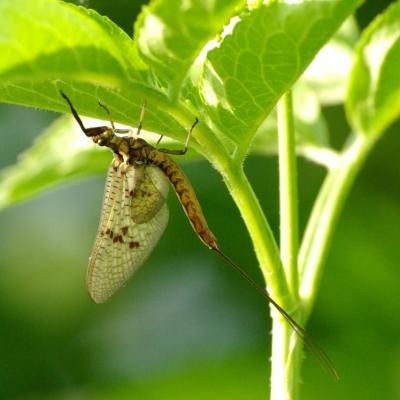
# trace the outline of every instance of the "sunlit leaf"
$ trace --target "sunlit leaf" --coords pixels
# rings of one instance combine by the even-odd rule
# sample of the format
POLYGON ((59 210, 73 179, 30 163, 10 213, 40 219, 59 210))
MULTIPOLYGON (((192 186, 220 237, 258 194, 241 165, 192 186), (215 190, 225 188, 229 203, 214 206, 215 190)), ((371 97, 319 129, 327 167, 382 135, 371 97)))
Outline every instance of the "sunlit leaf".
MULTIPOLYGON (((323 164, 329 164, 330 159, 323 159, 327 155, 333 155, 328 151, 329 145, 328 129, 325 119, 322 114, 320 104, 318 98, 313 90, 303 83, 298 83, 293 90, 294 118, 295 118, 294 125, 296 133, 296 151, 307 158, 316 162, 323 164)), ((254 139, 251 150, 256 153, 263 154, 277 154, 278 149, 277 124, 277 117, 275 109, 261 126, 254 139)))
POLYGON ((149 6, 145 7, 135 26, 135 38, 138 51, 151 67, 162 89, 166 89, 171 97, 177 97, 181 85, 190 67, 208 41, 221 33, 224 25, 228 24, 230 19, 246 5, 246 1, 242 0, 212 0, 185 2, 178 0, 157 0, 151 2, 149 6))
MULTIPOLYGON (((144 100, 148 103, 144 123, 145 129, 177 139, 183 140, 196 115, 201 120, 194 132, 191 147, 208 158, 220 170, 229 157, 229 162, 241 163, 255 134, 272 110, 279 98, 298 78, 319 50, 360 2, 356 0, 328 0, 320 2, 307 1, 303 3, 273 2, 246 10, 242 1, 193 2, 187 3, 157 0, 146 9, 136 25, 133 41, 110 20, 84 8, 52 0, 40 0, 36 2, 3 0, 0 6, 0 29, 2 57, 0 61, 0 101, 70 112, 59 92, 60 87, 68 95, 80 114, 105 119, 104 111, 98 105, 99 100, 106 104, 116 122, 135 126, 144 100), (161 30, 151 28, 162 25, 161 30)), ((81 134, 74 142, 68 134, 72 125, 58 123, 18 163, 4 175, 1 205, 5 206, 67 179, 103 171, 109 156, 97 151, 94 145, 83 151, 75 147, 84 139, 81 134)), ((298 122, 300 142, 319 147, 325 135, 318 116, 301 126, 306 114, 302 112, 298 122)))
POLYGON ((344 101, 348 79, 353 61, 354 53, 354 48, 357 42, 359 35, 355 19, 354 17, 350 17, 344 23, 329 42, 322 48, 313 61, 306 70, 301 79, 306 82, 309 86, 315 90, 320 100, 324 104, 336 104, 344 101))
POLYGON ((1 172, 0 181, 0 209, 14 203, 30 197, 62 181, 104 171, 110 160, 110 154, 91 143, 91 141, 75 128, 76 123, 69 117, 62 117, 51 125, 28 151, 21 155, 18 162, 13 166, 7 168, 1 172))
POLYGON ((79 112, 85 115, 104 119, 104 111, 98 107, 99 99, 109 106, 115 120, 126 124, 135 125, 144 99, 148 100, 149 107, 146 115, 145 126, 152 130, 183 138, 186 131, 168 113, 155 109, 154 101, 162 101, 163 96, 161 92, 155 90, 146 66, 137 53, 130 38, 116 25, 107 18, 99 15, 95 11, 58 1, 50 0, 40 0, 33 2, 26 0, 15 1, 3 0, 0 4, 0 49, 2 56, 0 60, 0 101, 42 108, 57 111, 68 111, 67 105, 58 92, 60 88, 70 96, 79 112))
POLYGON ((282 94, 289 89, 311 61, 319 50, 329 39, 348 15, 352 12, 359 2, 355 1, 308 1, 301 3, 295 3, 289 2, 273 2, 266 6, 241 15, 236 21, 232 21, 231 33, 228 32, 220 44, 208 53, 201 82, 201 95, 215 130, 235 145, 233 152, 238 159, 242 159, 256 131, 271 111, 282 94))
POLYGON ((396 2, 385 11, 382 15, 378 16, 375 20, 363 34, 356 52, 356 58, 351 73, 346 104, 346 109, 349 120, 356 132, 368 135, 375 135, 381 133, 400 115, 400 75, 399 71, 400 59, 400 2, 396 2))

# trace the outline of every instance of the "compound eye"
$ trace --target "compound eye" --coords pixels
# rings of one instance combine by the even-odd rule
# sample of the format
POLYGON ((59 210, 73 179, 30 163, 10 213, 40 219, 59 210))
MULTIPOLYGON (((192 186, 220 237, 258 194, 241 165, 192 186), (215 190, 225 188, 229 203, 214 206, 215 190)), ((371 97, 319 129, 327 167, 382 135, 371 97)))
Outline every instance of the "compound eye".
POLYGON ((106 139, 100 138, 95 142, 100 146, 104 146, 106 141, 104 140, 106 139))

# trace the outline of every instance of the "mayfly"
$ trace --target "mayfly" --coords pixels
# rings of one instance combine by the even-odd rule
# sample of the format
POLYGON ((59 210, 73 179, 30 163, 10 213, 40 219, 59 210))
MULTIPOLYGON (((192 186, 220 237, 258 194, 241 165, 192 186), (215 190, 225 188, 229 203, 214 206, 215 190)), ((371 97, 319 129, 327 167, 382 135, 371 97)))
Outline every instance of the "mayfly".
POLYGON ((209 228, 194 191, 188 179, 170 155, 184 155, 188 148, 188 144, 194 127, 198 122, 197 118, 189 131, 184 149, 178 150, 158 149, 139 137, 142 128, 145 106, 143 105, 135 138, 130 129, 117 129, 106 106, 99 102, 99 106, 103 108, 109 119, 111 127, 103 126, 86 128, 68 97, 60 90, 62 96, 68 104, 75 119, 86 136, 92 139, 94 143, 111 149, 114 157, 108 172, 100 224, 92 253, 89 260, 87 275, 87 286, 89 294, 95 303, 102 303, 109 299, 116 291, 126 283, 133 274, 146 260, 157 243, 166 227, 168 219, 168 209, 166 203, 169 185, 171 183, 189 221, 200 240, 210 249, 217 253, 270 303, 286 320, 296 333, 300 336, 331 374, 337 378, 336 370, 327 356, 300 325, 259 285, 221 250, 215 236, 209 228))

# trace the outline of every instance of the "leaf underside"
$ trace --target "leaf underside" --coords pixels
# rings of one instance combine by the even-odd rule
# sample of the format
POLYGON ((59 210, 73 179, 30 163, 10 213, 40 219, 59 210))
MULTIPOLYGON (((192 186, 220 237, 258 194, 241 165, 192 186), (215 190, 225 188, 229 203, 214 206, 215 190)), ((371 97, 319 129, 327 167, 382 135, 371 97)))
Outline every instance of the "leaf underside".
MULTIPOLYGON (((105 119, 104 111, 98 105, 98 100, 107 105, 116 122, 136 127, 143 101, 147 101, 144 128, 183 142, 195 117, 201 121, 194 131, 191 146, 222 172, 225 165, 240 166, 249 150, 256 133, 266 131, 267 153, 275 148, 274 130, 263 128, 281 95, 293 85, 320 50, 361 1, 355 0, 306 1, 302 3, 276 2, 249 9, 244 1, 193 1, 189 8, 184 2, 159 0, 152 2, 137 19, 133 40, 111 21, 92 10, 55 0, 19 1, 3 0, 0 4, 0 52, 0 101, 62 112, 70 112, 59 92, 60 88, 69 96, 80 115, 105 119)), ((71 126, 54 125, 54 138, 50 139, 51 131, 46 133, 39 150, 35 147, 24 156, 31 159, 31 164, 25 161, 4 172, 0 187, 2 194, 0 206, 9 205, 43 189, 81 175, 84 168, 89 174, 105 167, 107 156, 102 152, 85 148, 83 154, 65 151, 72 158, 57 165, 56 147, 73 148, 78 136, 65 134, 71 126), (25 191, 19 185, 28 183, 28 176, 35 187, 25 191), (45 175, 54 164, 54 174, 45 175), (36 168, 26 171, 27 166, 33 164, 36 168), (25 171, 28 175, 25 180, 21 178, 25 171)), ((324 147, 329 143, 322 116, 317 112, 310 121, 299 112, 298 143, 324 147)))

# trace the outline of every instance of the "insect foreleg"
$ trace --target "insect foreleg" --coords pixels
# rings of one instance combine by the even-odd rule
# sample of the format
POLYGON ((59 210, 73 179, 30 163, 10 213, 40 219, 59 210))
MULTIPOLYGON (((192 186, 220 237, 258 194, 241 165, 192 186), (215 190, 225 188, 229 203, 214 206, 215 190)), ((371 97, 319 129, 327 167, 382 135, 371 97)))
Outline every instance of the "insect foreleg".
MULTIPOLYGON (((176 155, 182 155, 186 154, 187 150, 188 150, 189 142, 191 138, 193 129, 197 125, 199 121, 197 117, 190 129, 186 138, 184 149, 179 150, 169 149, 156 149, 159 151, 167 154, 176 155)), ((161 136, 157 143, 158 144, 161 140, 163 136, 161 136)))
POLYGON ((156 143, 155 147, 157 148, 157 147, 160 143, 164 136, 165 135, 160 135, 160 136, 156 143))
POLYGON ((109 110, 104 104, 99 101, 98 104, 100 107, 104 109, 108 117, 110 123, 114 132, 116 131, 115 126, 109 110))
POLYGON ((144 116, 146 109, 147 105, 147 101, 145 100, 144 100, 141 111, 139 121, 138 127, 136 133, 136 137, 139 137, 143 124, 144 116))
POLYGON ((128 128, 129 129, 124 129, 116 128, 115 126, 109 110, 104 104, 99 101, 98 104, 100 107, 104 109, 107 114, 109 121, 112 127, 113 132, 119 134, 132 134, 132 130, 128 128))

